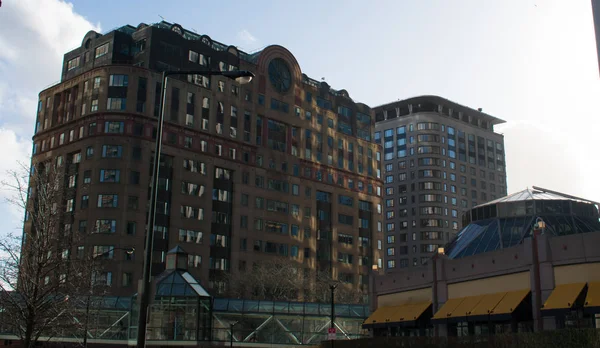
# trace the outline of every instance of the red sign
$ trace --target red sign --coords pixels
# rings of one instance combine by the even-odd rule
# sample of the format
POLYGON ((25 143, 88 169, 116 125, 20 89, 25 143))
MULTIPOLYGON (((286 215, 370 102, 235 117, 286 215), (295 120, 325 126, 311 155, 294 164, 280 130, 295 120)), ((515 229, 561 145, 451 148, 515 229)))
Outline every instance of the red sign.
POLYGON ((336 328, 329 328, 328 331, 328 340, 335 340, 336 338, 336 328))

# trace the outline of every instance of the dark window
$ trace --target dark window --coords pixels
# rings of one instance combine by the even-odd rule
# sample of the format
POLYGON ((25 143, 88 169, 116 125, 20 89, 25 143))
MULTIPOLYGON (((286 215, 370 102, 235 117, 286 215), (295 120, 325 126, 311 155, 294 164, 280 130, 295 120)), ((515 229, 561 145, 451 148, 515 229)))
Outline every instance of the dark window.
POLYGON ((136 136, 143 136, 143 124, 139 123, 136 122, 133 127, 133 135, 136 136))
POLYGON ((140 178, 140 172, 136 171, 131 171, 130 174, 130 178, 129 183, 135 185, 139 184, 140 178))
POLYGON ((146 109, 147 87, 147 79, 143 77, 139 77, 138 82, 137 100, 136 105, 136 111, 139 113, 144 113, 146 109))
POLYGON ((87 231, 87 220, 83 220, 79 221, 79 229, 78 229, 80 233, 86 233, 87 231))
POLYGON ((88 195, 84 195, 82 196, 81 205, 81 209, 83 209, 88 208, 89 204, 89 197, 88 195))
POLYGON ((135 160, 140 160, 142 152, 140 147, 133 147, 132 150, 132 159, 135 160))
POLYGON ((126 230, 127 234, 130 235, 135 235, 136 231, 136 222, 132 221, 128 221, 127 223, 126 230))
POLYGON ((128 199, 128 209, 133 210, 137 210, 139 205, 139 200, 137 196, 129 196, 128 199))

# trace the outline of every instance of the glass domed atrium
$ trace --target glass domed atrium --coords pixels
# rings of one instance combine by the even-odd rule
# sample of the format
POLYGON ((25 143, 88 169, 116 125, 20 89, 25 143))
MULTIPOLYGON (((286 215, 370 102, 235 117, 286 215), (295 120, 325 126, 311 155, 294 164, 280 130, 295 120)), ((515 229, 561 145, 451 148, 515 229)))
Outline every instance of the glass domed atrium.
POLYGON ((535 223, 541 219, 545 224, 543 232, 557 236, 600 231, 600 223, 597 203, 582 200, 558 193, 529 188, 524 190, 475 207, 463 215, 463 229, 458 233, 456 238, 446 246, 445 253, 449 259, 455 259, 510 247, 522 243, 523 239, 531 235, 535 223))

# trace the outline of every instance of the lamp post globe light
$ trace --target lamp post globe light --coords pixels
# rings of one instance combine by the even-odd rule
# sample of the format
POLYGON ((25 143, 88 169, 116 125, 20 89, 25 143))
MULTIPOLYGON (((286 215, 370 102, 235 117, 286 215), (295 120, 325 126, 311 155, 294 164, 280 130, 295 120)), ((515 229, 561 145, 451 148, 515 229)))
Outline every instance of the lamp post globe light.
POLYGON ((160 111, 158 121, 155 149, 153 157, 152 180, 151 185, 150 204, 147 225, 147 231, 144 250, 143 275, 139 293, 140 298, 137 334, 137 347, 144 348, 146 341, 146 329, 150 291, 149 292, 151 273, 152 249, 154 234, 157 199, 157 192, 160 164, 160 157, 162 146, 162 140, 167 88, 167 78, 172 75, 201 75, 209 77, 212 76, 224 76, 236 81, 238 84, 248 84, 255 76, 252 72, 243 70, 229 71, 189 70, 173 70, 171 71, 163 71, 162 76, 162 85, 160 102, 159 107, 160 111))

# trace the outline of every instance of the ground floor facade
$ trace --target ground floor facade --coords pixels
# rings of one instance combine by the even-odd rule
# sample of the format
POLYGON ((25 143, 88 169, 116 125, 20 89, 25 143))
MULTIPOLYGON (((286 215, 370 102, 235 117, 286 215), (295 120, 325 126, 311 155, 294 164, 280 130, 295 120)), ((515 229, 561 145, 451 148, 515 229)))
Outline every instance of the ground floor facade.
POLYGON ((600 251, 593 246, 600 244, 600 232, 559 236, 539 235, 535 238, 525 238, 522 243, 513 247, 452 260, 443 255, 434 256, 429 264, 416 269, 375 278, 372 313, 362 325, 374 336, 466 336, 516 332, 529 332, 567 328, 600 328, 600 251))

